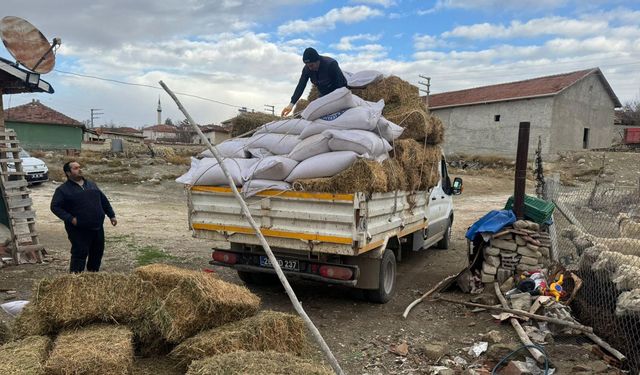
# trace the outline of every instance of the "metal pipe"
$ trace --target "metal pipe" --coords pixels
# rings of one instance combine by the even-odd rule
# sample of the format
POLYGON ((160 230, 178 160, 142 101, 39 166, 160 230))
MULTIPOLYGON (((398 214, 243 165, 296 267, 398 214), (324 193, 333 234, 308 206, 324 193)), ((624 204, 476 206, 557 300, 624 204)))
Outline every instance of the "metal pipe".
POLYGON ((526 176, 527 168, 528 152, 530 129, 530 122, 520 122, 519 126, 518 141, 516 160, 515 185, 514 188, 514 199, 513 210, 518 220, 524 219, 524 201, 526 185, 526 176))

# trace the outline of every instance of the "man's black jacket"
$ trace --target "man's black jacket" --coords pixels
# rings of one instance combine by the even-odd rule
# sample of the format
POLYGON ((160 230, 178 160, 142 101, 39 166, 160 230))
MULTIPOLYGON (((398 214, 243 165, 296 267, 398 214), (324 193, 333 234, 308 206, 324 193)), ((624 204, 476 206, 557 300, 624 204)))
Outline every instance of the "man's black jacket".
POLYGON ((85 179, 82 186, 70 180, 68 180, 56 189, 52 199, 50 208, 54 214, 65 222, 65 227, 70 227, 74 225, 71 222, 74 216, 77 221, 77 228, 97 230, 103 226, 105 214, 110 218, 116 217, 114 211, 107 198, 98 187, 95 183, 85 179))
POLYGON ((347 86, 347 81, 339 66, 337 61, 329 57, 324 56, 320 56, 320 63, 318 71, 312 71, 305 66, 302 71, 298 84, 291 99, 291 103, 295 104, 299 99, 304 91, 308 80, 310 79, 313 84, 316 85, 321 97, 339 88, 347 86))

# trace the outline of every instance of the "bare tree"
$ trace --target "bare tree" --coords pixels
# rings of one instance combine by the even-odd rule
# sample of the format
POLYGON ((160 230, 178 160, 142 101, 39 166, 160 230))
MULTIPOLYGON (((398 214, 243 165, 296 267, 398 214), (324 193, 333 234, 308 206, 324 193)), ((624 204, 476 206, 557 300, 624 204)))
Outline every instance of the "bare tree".
POLYGON ((622 124, 629 125, 640 125, 640 100, 636 100, 629 102, 625 103, 622 109, 621 116, 622 124))

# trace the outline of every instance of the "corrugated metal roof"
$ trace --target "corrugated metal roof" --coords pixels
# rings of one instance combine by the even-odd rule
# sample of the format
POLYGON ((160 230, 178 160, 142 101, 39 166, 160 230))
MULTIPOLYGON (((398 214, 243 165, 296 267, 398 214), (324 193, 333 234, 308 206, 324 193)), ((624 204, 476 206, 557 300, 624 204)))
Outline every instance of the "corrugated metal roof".
POLYGON ((614 103, 616 108, 620 107, 621 103, 604 77, 599 68, 593 68, 584 70, 514 82, 500 84, 430 95, 429 100, 429 109, 463 106, 504 101, 556 95, 579 81, 592 74, 598 75, 614 103))

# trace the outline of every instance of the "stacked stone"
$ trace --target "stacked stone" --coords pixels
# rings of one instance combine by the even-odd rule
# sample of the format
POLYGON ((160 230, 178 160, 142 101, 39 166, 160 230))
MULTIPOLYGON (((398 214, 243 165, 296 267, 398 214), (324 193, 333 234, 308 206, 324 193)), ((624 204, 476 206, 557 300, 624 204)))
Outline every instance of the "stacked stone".
POLYGON ((482 264, 481 279, 483 283, 491 283, 495 281, 502 283, 514 274, 544 268, 550 264, 550 253, 551 241, 548 233, 540 231, 540 226, 535 222, 524 220, 519 220, 512 225, 493 235, 490 241, 490 245, 484 249, 484 260, 482 264))

